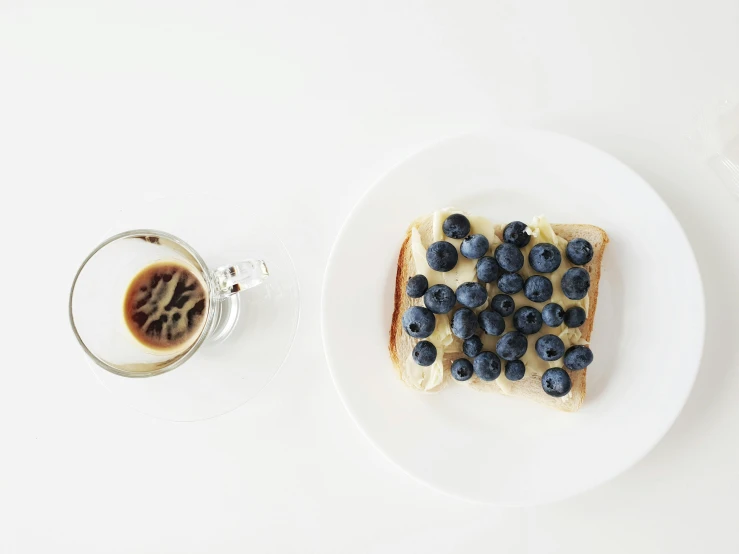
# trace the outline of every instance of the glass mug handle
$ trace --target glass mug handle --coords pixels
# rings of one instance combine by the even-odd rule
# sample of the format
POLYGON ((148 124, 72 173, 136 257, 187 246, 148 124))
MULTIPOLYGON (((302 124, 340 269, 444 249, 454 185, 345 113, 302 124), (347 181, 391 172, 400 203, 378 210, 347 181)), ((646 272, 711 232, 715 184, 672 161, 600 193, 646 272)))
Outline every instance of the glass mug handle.
POLYGON ((269 276, 269 271, 264 261, 260 260, 246 260, 234 264, 220 267, 213 272, 213 276, 216 289, 222 298, 226 298, 243 290, 257 286, 264 282, 269 276))

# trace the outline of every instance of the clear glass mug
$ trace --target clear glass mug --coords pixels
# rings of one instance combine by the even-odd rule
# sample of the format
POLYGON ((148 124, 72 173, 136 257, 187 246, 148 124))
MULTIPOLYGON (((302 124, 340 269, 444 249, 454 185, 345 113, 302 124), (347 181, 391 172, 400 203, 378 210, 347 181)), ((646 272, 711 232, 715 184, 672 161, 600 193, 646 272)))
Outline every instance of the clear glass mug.
POLYGON ((141 229, 129 231, 113 236, 95 248, 82 264, 74 279, 70 293, 69 314, 73 331, 81 346, 95 363, 114 374, 129 377, 149 377, 170 371, 181 365, 192 356, 206 340, 220 340, 229 334, 239 316, 238 303, 231 301, 239 291, 260 285, 270 276, 265 262, 261 260, 247 260, 213 269, 209 268, 199 254, 183 240, 162 231, 141 229), (170 262, 187 268, 201 282, 208 299, 204 322, 200 327, 199 334, 179 346, 162 350, 147 347, 137 340, 128 328, 124 314, 124 302, 129 285, 139 272, 151 265, 159 262, 170 262))

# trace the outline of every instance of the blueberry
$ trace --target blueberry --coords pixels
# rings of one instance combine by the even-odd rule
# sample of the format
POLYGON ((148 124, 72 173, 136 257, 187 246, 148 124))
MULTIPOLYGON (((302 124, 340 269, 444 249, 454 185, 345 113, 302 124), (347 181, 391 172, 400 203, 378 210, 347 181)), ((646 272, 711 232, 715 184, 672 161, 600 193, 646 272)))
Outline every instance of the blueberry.
POLYGON ((556 327, 560 325, 564 322, 565 312, 563 308, 558 304, 554 303, 550 303, 545 306, 542 311, 542 319, 545 324, 551 327, 556 327))
POLYGON ((453 290, 446 285, 440 284, 430 287, 424 296, 424 303, 427 308, 434 313, 439 314, 445 314, 452 310, 456 303, 456 296, 453 290))
POLYGON ((499 313, 492 311, 486 311, 481 312, 478 316, 478 321, 481 329, 486 333, 490 335, 497 336, 501 335, 505 329, 505 322, 503 318, 499 313))
POLYGON ((558 248, 554 245, 549 243, 539 243, 532 247, 528 257, 530 266, 536 271, 540 273, 550 273, 556 270, 561 265, 561 255, 558 248))
POLYGON ((506 226, 503 233, 504 240, 506 243, 510 243, 520 248, 525 246, 529 243, 531 236, 525 232, 527 225, 520 221, 513 221, 506 226))
POLYGON ((478 283, 468 282, 466 283, 462 283, 457 289, 456 297, 458 302, 464 306, 470 308, 475 308, 484 304, 487 300, 487 291, 483 284, 478 283))
POLYGON ((524 294, 528 300, 538 303, 548 301, 551 297, 553 293, 553 287, 551 281, 546 277, 539 275, 534 275, 528 278, 527 278, 524 284, 524 294))
POLYGON ((471 227, 470 222, 467 217, 461 214, 452 214, 444 220, 442 227, 444 234, 449 237, 455 239, 461 239, 465 237, 470 233, 471 227))
POLYGON ((566 257, 574 264, 579 265, 583 265, 588 263, 592 260, 594 253, 591 243, 584 239, 580 238, 576 238, 569 242, 566 248, 566 257))
POLYGON ((499 272, 499 267, 497 261, 492 257, 486 256, 479 259, 476 265, 476 272, 478 280, 487 283, 493 282, 498 278, 499 272))
POLYGON ((561 397, 566 395, 571 389, 571 380, 569 375, 563 368, 550 368, 543 373, 541 382, 544 391, 551 396, 556 397, 561 397))
POLYGON ((519 360, 514 360, 506 362, 505 371, 505 375, 508 380, 513 381, 517 381, 522 379, 525 375, 525 366, 523 362, 519 360))
POLYGON ((469 380, 473 373, 473 367, 472 363, 468 359, 461 358, 454 361, 451 366, 451 373, 453 378, 459 381, 464 381, 469 380))
POLYGON ((501 366, 499 357, 492 352, 484 351, 473 359, 473 366, 474 372, 482 381, 493 381, 501 374, 501 366))
POLYGON ((412 352, 413 359, 418 365, 425 366, 430 366, 435 362, 437 355, 437 349, 431 342, 423 340, 417 343, 412 352))
POLYGON ((478 328, 478 323, 477 318, 474 312, 467 308, 461 308, 455 312, 452 318, 451 329, 452 333, 459 338, 466 339, 472 336, 478 328))
POLYGON ((516 294, 522 290, 524 282, 522 276, 516 273, 508 273, 500 276, 497 283, 498 287, 501 292, 508 294, 516 294))
POLYGON ((564 366, 572 370, 580 370, 589 366, 592 362, 594 358, 591 350, 588 346, 580 345, 570 347, 564 355, 564 366))
POLYGON ((566 297, 573 300, 579 300, 583 298, 587 295, 590 285, 590 278, 588 273, 584 268, 576 267, 567 270, 562 278, 561 285, 562 290, 566 297))
POLYGON ((564 317, 564 321, 567 327, 573 328, 580 327, 585 322, 586 318, 586 313, 584 309, 576 306, 571 308, 566 311, 564 317))
POLYGON ((474 335, 464 340, 463 345, 463 352, 467 357, 473 358, 478 355, 482 350, 483 346, 481 338, 476 335, 474 335))
POLYGON ((427 278, 423 275, 418 275, 411 277, 408 281, 406 287, 406 292, 409 297, 414 298, 418 298, 422 297, 428 288, 428 282, 427 278))
POLYGON ((528 342, 527 337, 523 334, 517 331, 511 331, 502 336, 498 341, 496 345, 496 351, 499 356, 505 360, 510 361, 521 358, 527 352, 528 342))
POLYGON ((483 257, 488 251, 490 246, 488 239, 484 236, 479 234, 475 234, 466 237, 460 245, 460 251, 463 256, 470 259, 475 259, 483 257))
POLYGON ((564 343, 557 335, 548 334, 541 337, 535 342, 535 349, 540 358, 545 361, 553 361, 561 358, 564 354, 564 343))
POLYGON ((522 253, 517 247, 510 243, 501 243, 496 249, 494 255, 497 262, 502 269, 509 272, 514 273, 522 269, 524 262, 524 258, 522 253))
POLYGON ((513 320, 514 327, 523 334, 528 335, 537 333, 542 328, 542 317, 539 311, 532 307, 525 306, 519 309, 514 313, 513 320))
POLYGON ((492 298, 491 302, 490 309, 498 313, 504 317, 511 315, 515 309, 515 305, 514 301, 511 296, 504 294, 497 294, 492 298))
POLYGON ((456 249, 453 244, 443 241, 439 241, 431 244, 428 249, 426 255, 427 263, 434 271, 447 272, 451 270, 456 266, 458 259, 458 254, 456 249))
POLYGON ((426 308, 418 306, 412 306, 403 314, 402 323, 404 329, 411 337, 418 338, 428 338, 434 331, 436 322, 434 314, 426 308))

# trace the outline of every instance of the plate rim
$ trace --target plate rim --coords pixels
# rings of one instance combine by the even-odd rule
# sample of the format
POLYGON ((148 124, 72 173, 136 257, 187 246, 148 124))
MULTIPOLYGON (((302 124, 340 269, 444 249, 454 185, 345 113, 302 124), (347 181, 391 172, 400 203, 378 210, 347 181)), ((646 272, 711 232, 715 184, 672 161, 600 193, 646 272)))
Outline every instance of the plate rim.
POLYGON ((404 157, 391 165, 371 183, 355 202, 338 230, 327 260, 321 290, 321 324, 322 345, 327 367, 339 399, 355 425, 375 449, 394 466, 417 482, 435 491, 473 504, 518 507, 552 504, 575 497, 606 484, 635 466, 649 454, 664 438, 682 412, 692 392, 703 360, 706 328, 705 313, 705 289, 700 267, 692 245, 679 219, 657 191, 637 172, 617 157, 586 142, 568 135, 547 130, 531 128, 506 127, 493 130, 481 130, 456 134, 433 141, 425 142, 404 157), (698 288, 695 292, 697 316, 700 324, 696 329, 697 346, 694 359, 689 366, 694 368, 689 376, 690 380, 674 414, 665 420, 663 426, 646 447, 622 464, 618 470, 604 479, 575 488, 572 492, 533 502, 509 502, 473 497, 440 486, 415 474, 393 458, 367 431, 360 423, 354 411, 347 401, 342 387, 339 383, 329 355, 329 345, 326 331, 329 275, 336 261, 338 245, 347 227, 357 211, 375 188, 397 169, 428 150, 442 147, 446 144, 465 139, 499 140, 508 136, 526 134, 539 136, 570 143, 576 147, 585 149, 603 157, 620 166, 636 180, 642 183, 647 194, 651 193, 675 224, 687 247, 696 272, 698 288))

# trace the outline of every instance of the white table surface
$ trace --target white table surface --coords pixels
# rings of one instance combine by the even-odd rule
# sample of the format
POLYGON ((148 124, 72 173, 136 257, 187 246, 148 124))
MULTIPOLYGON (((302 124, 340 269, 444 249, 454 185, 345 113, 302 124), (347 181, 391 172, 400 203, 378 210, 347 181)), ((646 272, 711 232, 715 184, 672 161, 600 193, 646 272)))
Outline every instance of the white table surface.
POLYGON ((3 308, 0 378, 0 554, 10 553, 465 552, 737 552, 736 499, 739 494, 739 262, 737 255, 739 204, 708 168, 687 139, 700 114, 739 89, 739 4, 734 0, 411 2, 139 2, 100 3, 0 1, 0 165, 3 308), (570 134, 618 156, 654 186, 685 227, 702 269, 707 301, 707 344, 698 380, 683 413, 661 443, 631 470, 593 491, 555 505, 516 509, 474 505, 437 493, 412 480, 376 452, 346 414, 330 380, 320 342, 319 305, 325 263, 337 231, 358 198, 387 169, 424 145, 461 132, 504 124, 540 127, 570 134), (152 419, 114 402, 89 371, 67 322, 67 292, 78 263, 99 240, 118 210, 142 197, 201 191, 208 206, 226 200, 232 187, 248 188, 253 201, 279 214, 300 274, 303 313, 294 349, 279 375, 256 399, 231 414, 203 423, 178 424, 152 419))

